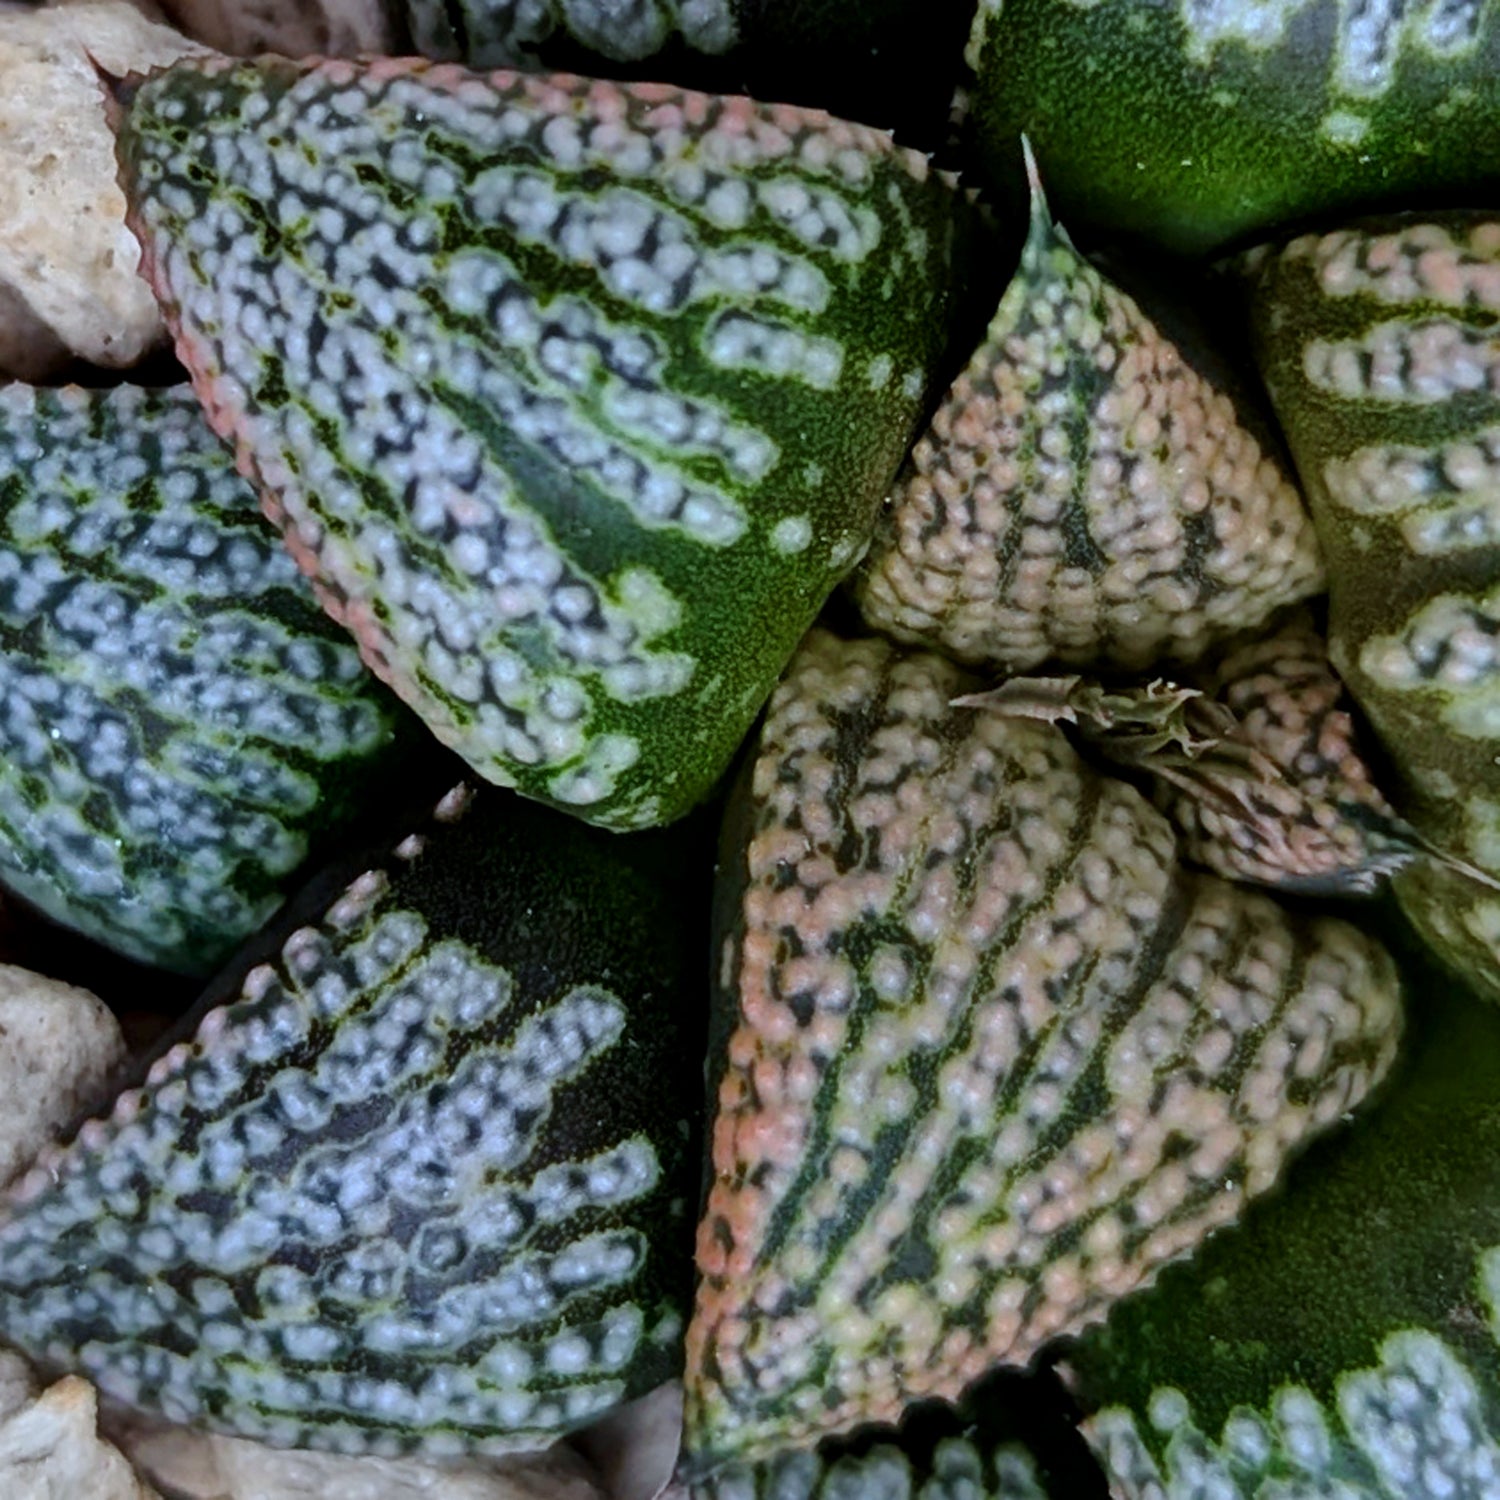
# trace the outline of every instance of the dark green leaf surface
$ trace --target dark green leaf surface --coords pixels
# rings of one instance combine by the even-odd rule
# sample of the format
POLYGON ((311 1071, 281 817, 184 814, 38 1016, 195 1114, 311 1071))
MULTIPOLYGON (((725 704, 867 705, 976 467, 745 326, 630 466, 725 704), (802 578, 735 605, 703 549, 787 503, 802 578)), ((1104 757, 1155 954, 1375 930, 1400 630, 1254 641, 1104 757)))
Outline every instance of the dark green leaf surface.
POLYGON ((1014 180, 1019 170, 1019 136, 1031 136, 1064 222, 1143 236, 1179 252, 1200 254, 1307 219, 1382 206, 1399 208, 1436 191, 1462 199, 1500 184, 1500 12, 1475 0, 1410 4, 1403 0, 981 0, 968 53, 978 77, 972 100, 979 156, 991 178, 1014 180))
POLYGON ((933 379, 955 314, 954 273, 968 210, 951 185, 879 132, 808 111, 649 86, 469 72, 412 61, 310 64, 185 62, 140 85, 126 111, 121 150, 138 232, 180 350, 217 427, 233 437, 329 609, 357 635, 368 663, 483 775, 615 829, 679 817, 713 787, 797 641, 862 547, 933 379))
POLYGON ((232 998, 155 1062, 145 1084, 22 1179, 0 1211, 0 1335, 38 1361, 87 1374, 107 1397, 169 1418, 287 1446, 437 1456, 540 1445, 680 1371, 696 1181, 701 1038, 694 1020, 707 903, 681 834, 616 838, 494 790, 456 789, 427 824, 363 871, 263 962, 217 982, 232 998))

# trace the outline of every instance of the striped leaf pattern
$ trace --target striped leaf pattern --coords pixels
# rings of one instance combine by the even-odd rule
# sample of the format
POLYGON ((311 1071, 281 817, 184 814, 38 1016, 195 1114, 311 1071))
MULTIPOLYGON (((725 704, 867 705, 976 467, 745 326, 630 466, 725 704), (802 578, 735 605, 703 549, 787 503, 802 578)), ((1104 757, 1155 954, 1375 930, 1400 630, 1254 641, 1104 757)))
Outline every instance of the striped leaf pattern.
POLYGON ((942 659, 814 632, 777 691, 725 842, 718 919, 723 1012, 713 1070, 712 1180, 698 1239, 699 1292, 688 1334, 687 1452, 700 1473, 873 1420, 893 1422, 913 1399, 954 1396, 994 1364, 1024 1364, 1048 1338, 1082 1327, 1274 1182, 1287 1151, 1356 1103, 1393 1058, 1400 1024, 1394 968, 1380 945, 1340 921, 1295 919, 1269 898, 1180 868, 1170 826, 1132 787, 1089 770, 1056 726, 949 706, 972 682, 942 659))
MULTIPOLYGON (((1500 876, 1500 434, 1500 221, 1491 216, 1458 216, 1350 228, 1255 252, 1249 259, 1258 359, 1304 480, 1330 567, 1330 647, 1334 663, 1379 736, 1398 777, 1390 791, 1399 811, 1440 848, 1491 878, 1500 876)), ((1500 897, 1492 885, 1434 861, 1420 861, 1396 880, 1403 904, 1434 945, 1476 983, 1500 996, 1500 897)))
POLYGON ((352 816, 392 764, 401 710, 369 677, 348 639, 325 618, 188 389, 38 390, 12 384, 0 389, 0 837, 0 881, 61 921, 135 959, 199 974, 219 962, 275 909, 318 835, 352 816))
POLYGON ((354 632, 369 664, 483 775, 617 829, 678 817, 711 789, 824 597, 856 558, 915 421, 949 328, 954 259, 968 214, 952 186, 881 133, 808 111, 653 86, 468 71, 410 61, 304 64, 265 60, 193 64, 161 72, 132 92, 121 134, 124 174, 153 280, 214 425, 232 437, 330 611, 354 632))
POLYGON ((1141 668, 1165 659, 1191 660, 1228 635, 1263 624, 1278 607, 1317 592, 1324 584, 1316 537, 1296 490, 1275 459, 1241 423, 1233 400, 1200 373, 1133 300, 1082 258, 1051 218, 1034 175, 1030 229, 1018 271, 1004 294, 983 341, 916 446, 855 583, 855 596, 867 623, 901 641, 934 647, 966 663, 1020 673, 1044 663, 1141 668))
POLYGON ((1353 1129, 1320 1142, 1293 1166, 1284 1191, 1252 1207, 1241 1224, 1215 1239, 1067 1351, 1070 1383, 1088 1418, 1084 1428, 1120 1500, 1436 1500, 1486 1500, 1500 1491, 1500 1176, 1500 1010, 1423 969, 1402 1065, 1381 1098, 1353 1129))
POLYGON ((784 1454, 753 1468, 731 1469, 691 1487, 691 1500, 1047 1500, 1049 1491, 1038 1472, 1034 1458, 1021 1442, 990 1446, 965 1438, 951 1437, 939 1442, 929 1462, 917 1461, 893 1443, 876 1444, 868 1453, 827 1459, 811 1452, 784 1454))
POLYGON ((537 1446, 675 1375, 681 1364, 699 1089, 680 1057, 700 1045, 686 1017, 706 915, 682 883, 680 842, 620 840, 488 788, 476 797, 460 786, 439 805, 434 819, 321 903, 267 961, 219 981, 228 999, 69 1146, 46 1154, 0 1206, 0 1335, 32 1357, 88 1375, 109 1398, 168 1418, 290 1447, 439 1456, 537 1446))
POLYGON ((537 48, 559 33, 605 58, 623 63, 651 57, 676 41, 694 51, 718 55, 731 49, 740 40, 742 3, 729 0, 564 0, 404 0, 404 14, 413 45, 424 56, 488 67, 523 64, 535 54, 537 48))

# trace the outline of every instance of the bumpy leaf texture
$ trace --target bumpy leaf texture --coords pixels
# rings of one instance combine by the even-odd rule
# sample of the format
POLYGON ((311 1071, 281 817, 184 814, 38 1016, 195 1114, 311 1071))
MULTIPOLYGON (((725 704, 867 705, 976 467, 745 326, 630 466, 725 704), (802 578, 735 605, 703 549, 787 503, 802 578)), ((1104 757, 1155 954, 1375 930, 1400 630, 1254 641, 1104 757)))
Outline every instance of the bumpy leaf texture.
POLYGON ((1457 214, 1439 218, 1362 224, 1261 249, 1247 258, 1257 359, 1302 475, 1330 564, 1329 638, 1333 662, 1383 744, 1394 773, 1390 793, 1397 810, 1452 861, 1421 860, 1395 878, 1397 896, 1436 950, 1472 982, 1500 997, 1500 742, 1500 305, 1500 221, 1491 214, 1457 214))
POLYGON ((1267 639, 1232 650, 1214 663, 1206 684, 1233 717, 1235 727, 1220 746, 1190 765, 1178 758, 1166 770, 1159 800, 1179 829, 1185 857, 1227 877, 1310 894, 1369 893, 1424 853, 1424 843, 1414 829, 1398 817, 1375 781, 1359 743, 1347 693, 1329 661, 1326 640, 1308 618, 1298 618, 1267 639))
POLYGON ((1281 606, 1320 591, 1324 582, 1316 535, 1295 488, 1276 459, 1242 423, 1232 397, 1216 387, 1128 296, 1085 260, 1053 220, 1033 175, 1030 229, 1020 264, 979 346, 916 445, 855 582, 854 594, 867 623, 902 641, 936 648, 962 662, 1018 673, 1046 663, 1140 669, 1167 659, 1192 660, 1237 631, 1262 625, 1281 606))
POLYGON ((1269 897, 1182 868, 1169 824, 1133 787, 1089 769, 1056 726, 949 706, 971 681, 943 659, 813 632, 776 692, 721 857, 721 1034, 713 1052, 712 1182, 698 1237, 699 1292, 688 1336, 687 1451, 701 1472, 873 1420, 894 1422, 913 1399, 956 1395, 995 1364, 1025 1364, 1050 1337, 1079 1330, 1270 1187, 1291 1149, 1356 1103, 1391 1063, 1399 1033, 1398 978, 1382 946, 1344 922, 1294 917, 1269 897))
POLYGON ((36 390, 13 384, 0 394, 0 880, 61 921, 135 959, 193 973, 212 969, 278 907, 318 838, 350 819, 379 788, 408 732, 403 711, 367 674, 347 637, 329 624, 188 389, 36 390))
POLYGON ((357 635, 367 662, 483 775, 615 828, 646 826, 681 815, 715 784, 800 636, 865 543, 947 338, 967 208, 952 187, 882 133, 808 111, 653 86, 468 71, 410 61, 305 65, 265 60, 175 67, 138 86, 123 123, 122 154, 138 232, 184 359, 219 431, 232 435, 329 609, 357 635))
POLYGON ((445 797, 432 821, 318 901, 267 962, 230 971, 215 987, 229 997, 68 1148, 50 1153, 11 1193, 0 1215, 0 1332, 34 1359, 87 1374, 110 1398, 166 1417, 285 1446, 352 1452, 450 1454, 538 1446, 680 1370, 701 1088, 682 1058, 700 1055, 691 1011, 706 905, 684 889, 681 839, 620 840, 493 790, 445 797))

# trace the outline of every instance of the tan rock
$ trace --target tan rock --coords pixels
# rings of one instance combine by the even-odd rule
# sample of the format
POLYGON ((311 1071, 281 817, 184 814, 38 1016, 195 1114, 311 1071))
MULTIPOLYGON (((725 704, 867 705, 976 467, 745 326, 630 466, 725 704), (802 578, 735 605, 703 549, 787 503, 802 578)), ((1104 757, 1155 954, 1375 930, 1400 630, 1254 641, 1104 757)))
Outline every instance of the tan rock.
POLYGON ((389 53, 397 43, 382 0, 162 0, 170 19, 186 34, 221 51, 243 56, 272 51, 289 56, 352 56, 361 53, 389 53))
POLYGON ((10 965, 0 965, 0 1184, 11 1179, 76 1115, 109 1103, 104 1093, 111 1074, 124 1058, 125 1048, 119 1026, 108 1009, 90 992, 10 965))
POLYGON ((79 1500, 160 1500, 158 1493, 137 1476, 120 1452, 97 1435, 97 1399, 93 1387, 83 1380, 69 1376, 0 1421, 0 1494, 7 1500, 58 1500, 62 1497, 75 1497, 79 1500))
POLYGON ((411 1460, 386 1460, 273 1449, 258 1443, 206 1434, 185 1428, 137 1423, 117 1436, 139 1471, 173 1494, 196 1500, 606 1500, 584 1460, 563 1445, 541 1454, 455 1468, 438 1468, 411 1460))
POLYGON ((125 203, 117 183, 114 144, 93 59, 116 76, 164 65, 187 52, 203 50, 167 28, 152 24, 128 3, 70 4, 40 11, 0 11, 0 290, 0 369, 27 376, 61 348, 103 366, 129 366, 162 338, 162 327, 152 294, 137 274, 139 248, 124 222, 125 203), (38 324, 52 336, 43 345, 38 324))

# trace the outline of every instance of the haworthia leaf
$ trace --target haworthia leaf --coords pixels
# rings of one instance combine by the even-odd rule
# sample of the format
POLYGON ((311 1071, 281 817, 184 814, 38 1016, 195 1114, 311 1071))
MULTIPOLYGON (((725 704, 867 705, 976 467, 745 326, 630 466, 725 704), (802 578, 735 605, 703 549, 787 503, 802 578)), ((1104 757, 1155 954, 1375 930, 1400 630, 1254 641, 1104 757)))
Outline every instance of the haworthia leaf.
POLYGON ((133 958, 199 974, 221 960, 274 910, 317 836, 353 814, 390 768, 401 711, 372 681, 345 637, 323 616, 188 389, 43 390, 0 386, 0 829, 0 880, 54 917, 133 958))
POLYGON ((1500 13, 1478 0, 981 0, 967 55, 978 76, 972 95, 978 156, 992 177, 1005 178, 1019 161, 1018 137, 1025 130, 1054 169, 1052 188, 1068 221, 1150 237, 1180 252, 1199 253, 1311 217, 1380 206, 1399 207, 1423 194, 1491 189, 1500 165, 1500 13))
POLYGON ((958 1405, 926 1401, 909 1410, 898 1428, 868 1427, 805 1449, 785 1451, 753 1464, 732 1464, 682 1487, 681 1500, 1050 1500, 1105 1500, 1104 1477, 1075 1426, 1076 1411, 1054 1375, 997 1371, 969 1391, 958 1405))
POLYGON ((732 49, 741 38, 741 5, 734 0, 606 0, 456 0, 405 0, 404 7, 413 44, 423 55, 466 62, 479 68, 523 64, 534 56, 537 48, 559 32, 606 58, 621 62, 638 61, 658 52, 677 39, 693 50, 717 55, 732 49))
POLYGON ((893 131, 905 143, 931 149, 944 141, 952 95, 962 73, 963 42, 973 14, 973 0, 812 0, 400 0, 390 8, 405 25, 406 41, 423 56, 483 68, 514 66, 532 71, 621 72, 704 89, 740 91, 755 98, 810 104, 893 131))
POLYGON ((691 1500, 1046 1500, 1049 1493, 1028 1450, 1018 1442, 988 1448, 965 1438, 948 1438, 939 1443, 929 1463, 917 1463, 899 1447, 886 1443, 875 1445, 867 1454, 826 1460, 811 1452, 786 1454, 751 1469, 739 1467, 692 1486, 691 1500))
POLYGON ((1153 1290, 1122 1306, 1068 1354, 1074 1382, 1091 1417, 1086 1428, 1121 1500, 1271 1500, 1307 1496, 1344 1500, 1487 1499, 1500 1491, 1500 1076, 1500 1016, 1436 974, 1421 975, 1407 1055, 1385 1098, 1352 1130, 1318 1144, 1290 1170, 1286 1191, 1250 1209, 1242 1224, 1214 1239, 1193 1262, 1167 1270, 1153 1290))
MULTIPOLYGON (((1399 811, 1440 848, 1491 877, 1500 876, 1500 653, 1500 502, 1500 219, 1472 215, 1347 229, 1256 252, 1249 260, 1257 357, 1297 461, 1329 560, 1331 658, 1383 743, 1397 775, 1391 794, 1399 811)), ((1422 860, 1395 882, 1404 905, 1436 947, 1486 990, 1500 995, 1500 894, 1456 869, 1422 860)))
POLYGON ((995 1363, 1024 1364, 1049 1337, 1081 1328, 1273 1183, 1288 1150, 1356 1103, 1393 1057, 1399 1024, 1394 967, 1379 945, 1337 920, 1299 921, 1268 898, 1180 868, 1169 825, 1132 787, 1089 770, 1055 726, 949 706, 971 681, 940 658, 813 633, 778 688, 723 849, 720 922, 722 1000, 709 1197, 698 1235, 699 1292, 688 1336, 687 1449, 703 1472, 872 1420, 894 1421, 913 1399, 955 1395, 995 1363))
POLYGON ((1019 673, 1046 662, 1140 668, 1165 658, 1192 659, 1226 636, 1264 623, 1279 606, 1319 591, 1324 581, 1313 527, 1277 459, 1241 424, 1232 398, 1203 376, 1132 300, 1081 257, 1050 215, 1034 179, 1031 225, 1021 261, 980 346, 914 450, 854 586, 865 621, 900 640, 935 647, 963 662, 1019 673))
POLYGON ((814 112, 648 86, 465 71, 410 62, 298 64, 265 60, 173 68, 138 86, 122 128, 122 155, 139 233, 183 355, 217 426, 234 438, 330 610, 354 631, 370 664, 484 775, 618 829, 669 820, 699 801, 720 774, 801 633, 862 548, 947 336, 964 205, 947 184, 882 134, 814 112))
POLYGON ((1180 832, 1185 857, 1228 877, 1311 894, 1369 893, 1426 853, 1426 842, 1395 812, 1375 782, 1359 744, 1347 694, 1328 657, 1327 640, 1304 613, 1269 638, 1225 653, 1206 675, 1206 686, 1233 716, 1234 731, 1187 776, 1165 777, 1159 800, 1180 832))
POLYGON ((462 787, 441 803, 435 820, 336 893, 269 961, 220 981, 232 998, 153 1065, 147 1082, 34 1169, 0 1207, 0 1334, 34 1358, 87 1374, 110 1398, 169 1418, 286 1445, 353 1452, 446 1454, 536 1446, 677 1373, 688 1284, 698 1037, 690 1013, 703 921, 680 839, 619 840, 487 788, 469 807, 462 787))
POLYGON ((1161 800, 1182 836, 1184 856, 1227 877, 1308 893, 1368 893, 1420 855, 1424 843, 1396 814, 1376 784, 1358 742, 1345 691, 1329 660, 1326 640, 1305 613, 1266 639, 1226 652, 1208 671, 1205 686, 1234 717, 1234 729, 1217 751, 1199 759, 1195 775, 1167 782, 1161 800), (1250 754, 1238 758, 1233 752, 1242 747, 1250 754))
POLYGON ((1076 736, 1110 761, 1152 779, 1156 801, 1179 832, 1181 857, 1230 879, 1311 894, 1361 894, 1375 891, 1386 877, 1431 853, 1423 838, 1395 814, 1376 785, 1358 745, 1343 686, 1329 664, 1325 640, 1304 611, 1269 638, 1230 649, 1193 676, 1203 687, 1182 687, 1160 679, 1144 687, 1107 686, 1081 678, 1012 678, 988 692, 957 700, 965 706, 1070 725, 1076 736))

